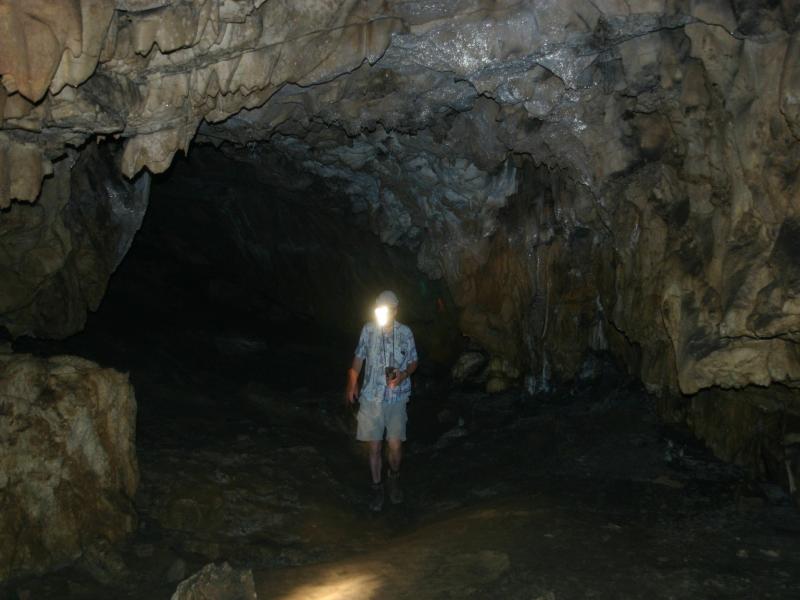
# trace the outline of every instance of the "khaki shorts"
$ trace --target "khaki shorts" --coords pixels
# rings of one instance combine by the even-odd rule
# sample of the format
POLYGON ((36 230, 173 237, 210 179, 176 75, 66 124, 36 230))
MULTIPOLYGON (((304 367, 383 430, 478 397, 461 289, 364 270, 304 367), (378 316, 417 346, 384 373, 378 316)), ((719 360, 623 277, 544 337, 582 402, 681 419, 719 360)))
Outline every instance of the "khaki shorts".
POLYGON ((398 439, 402 441, 406 441, 406 427, 407 419, 406 402, 400 401, 391 403, 368 401, 361 401, 358 413, 357 441, 382 441, 386 430, 386 439, 398 439))

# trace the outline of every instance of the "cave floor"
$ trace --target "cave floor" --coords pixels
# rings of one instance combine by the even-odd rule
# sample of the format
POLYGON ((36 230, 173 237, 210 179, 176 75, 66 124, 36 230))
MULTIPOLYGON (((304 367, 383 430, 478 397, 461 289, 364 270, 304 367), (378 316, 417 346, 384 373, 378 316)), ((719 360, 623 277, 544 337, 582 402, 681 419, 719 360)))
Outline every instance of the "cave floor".
POLYGON ((412 598, 606 599, 800 598, 800 514, 777 487, 750 481, 735 467, 721 463, 683 432, 659 424, 650 401, 637 387, 611 382, 535 398, 516 392, 491 396, 475 391, 449 391, 424 383, 410 406, 409 441, 402 475, 407 501, 375 515, 368 511, 365 455, 352 438, 354 415, 342 405, 340 393, 303 388, 277 391, 258 376, 245 377, 256 362, 236 360, 237 367, 199 370, 167 360, 167 350, 151 352, 146 370, 131 369, 140 405, 138 444, 141 482, 136 501, 140 528, 120 546, 95 545, 76 563, 48 575, 15 581, 2 593, 9 598, 169 598, 179 582, 213 560, 253 570, 260 598, 309 599, 412 598))

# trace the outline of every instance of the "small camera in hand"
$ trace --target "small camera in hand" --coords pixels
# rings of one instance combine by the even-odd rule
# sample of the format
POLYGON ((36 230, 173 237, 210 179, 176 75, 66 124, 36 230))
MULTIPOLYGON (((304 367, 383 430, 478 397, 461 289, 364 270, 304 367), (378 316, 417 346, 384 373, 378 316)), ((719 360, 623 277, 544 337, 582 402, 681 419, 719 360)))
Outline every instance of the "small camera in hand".
POLYGON ((386 367, 385 372, 387 382, 396 379, 399 375, 399 370, 395 367, 386 367))

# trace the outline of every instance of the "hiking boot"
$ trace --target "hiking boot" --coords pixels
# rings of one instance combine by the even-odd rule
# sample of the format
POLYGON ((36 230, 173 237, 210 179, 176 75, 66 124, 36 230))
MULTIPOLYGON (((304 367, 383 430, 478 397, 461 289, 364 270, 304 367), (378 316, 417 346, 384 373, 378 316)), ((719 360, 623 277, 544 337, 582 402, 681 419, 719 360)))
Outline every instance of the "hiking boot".
POLYGON ((371 498, 369 504, 369 508, 374 512, 380 512, 382 509, 384 501, 384 489, 382 483, 373 483, 372 488, 371 494, 371 498))
POLYGON ((392 503, 397 504, 402 503, 404 497, 399 480, 399 471, 394 471, 390 469, 388 472, 388 476, 387 480, 389 491, 389 496, 392 503))

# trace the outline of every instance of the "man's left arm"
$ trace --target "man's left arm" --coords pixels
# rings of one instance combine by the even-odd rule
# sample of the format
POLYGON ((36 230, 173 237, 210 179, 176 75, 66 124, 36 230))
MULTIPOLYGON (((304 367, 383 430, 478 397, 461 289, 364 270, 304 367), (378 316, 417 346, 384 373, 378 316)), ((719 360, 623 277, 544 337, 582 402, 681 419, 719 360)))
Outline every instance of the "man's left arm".
POLYGON ((418 361, 413 361, 408 363, 407 368, 403 371, 401 371, 401 381, 410 377, 416 370, 418 365, 418 361))
POLYGON ((398 384, 407 379, 415 372, 418 366, 418 358, 413 333, 408 329, 409 337, 409 351, 408 362, 405 370, 401 371, 398 379, 398 384))

